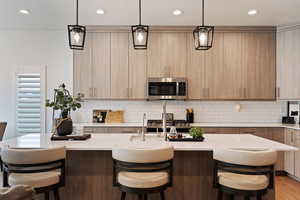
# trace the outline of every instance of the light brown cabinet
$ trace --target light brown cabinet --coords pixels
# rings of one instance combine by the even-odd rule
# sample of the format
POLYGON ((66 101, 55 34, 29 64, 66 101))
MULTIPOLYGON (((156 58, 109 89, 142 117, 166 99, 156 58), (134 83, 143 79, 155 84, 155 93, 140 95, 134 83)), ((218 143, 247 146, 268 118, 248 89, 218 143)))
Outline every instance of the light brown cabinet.
POLYGON ((148 77, 186 77, 187 48, 187 38, 186 40, 187 34, 185 33, 163 32, 153 32, 155 33, 150 33, 149 37, 148 62, 148 77))
POLYGON ((129 99, 146 99, 146 93, 147 73, 147 50, 136 50, 133 48, 132 37, 130 37, 129 42, 129 99))
POLYGON ((224 33, 224 60, 223 65, 219 66, 221 71, 217 74, 221 88, 219 88, 217 99, 243 99, 244 95, 242 83, 242 33, 224 33))
POLYGON ((299 80, 300 72, 300 27, 296 28, 298 29, 293 29, 283 30, 278 33, 277 46, 277 73, 278 95, 278 99, 300 99, 300 78, 299 80))
POLYGON ((128 56, 129 46, 128 48, 129 42, 129 33, 119 33, 115 32, 117 33, 111 33, 111 71, 110 75, 111 79, 111 99, 127 99, 129 96, 129 77, 128 56))
POLYGON ((110 83, 111 85, 110 76, 110 62, 111 64, 110 55, 110 33, 93 33, 92 55, 92 72, 91 77, 93 89, 93 98, 101 99, 105 99, 109 97, 110 97, 110 83))
MULTIPOLYGON (((294 157, 295 155, 295 176, 299 178, 300 178, 300 150, 296 151, 294 157)), ((300 132, 299 130, 295 132, 294 135, 294 146, 298 148, 299 150, 300 148, 300 132)))
POLYGON ((186 37, 188 38, 188 42, 187 65, 186 72, 187 70, 188 88, 188 95, 189 99, 204 99, 208 97, 207 90, 205 83, 205 53, 204 51, 196 51, 195 49, 193 36, 194 35, 190 34, 186 37))
POLYGON ((276 37, 275 33, 264 33, 257 32, 253 33, 242 33, 242 62, 244 86, 244 94, 245 98, 250 100, 253 99, 257 100, 260 99, 264 99, 271 100, 276 98, 275 92, 276 66, 275 58, 276 56, 276 47, 275 49, 276 41, 276 37))
POLYGON ((74 78, 74 94, 80 93, 84 94, 85 98, 89 98, 93 97, 93 88, 91 76, 92 76, 92 67, 93 69, 92 62, 92 34, 88 33, 86 37, 85 47, 84 50, 80 51, 74 51, 73 54, 74 70, 73 74, 74 78))
MULTIPOLYGON (((191 100, 275 100, 275 33, 271 31, 227 31, 215 33, 213 47, 207 51, 196 51, 194 47, 194 40, 191 32, 179 31, 154 31, 149 34, 149 42, 147 50, 134 50, 130 33, 126 31, 111 31, 107 30, 107 32, 100 31, 88 32, 85 49, 82 51, 74 51, 74 93, 83 92, 87 99, 130 99, 134 100, 139 99, 146 99, 146 85, 148 77, 186 77, 188 81, 188 98, 191 100)), ((295 78, 292 80, 299 80, 295 78)))
MULTIPOLYGON (((284 168, 286 172, 292 175, 296 174, 295 173, 295 153, 293 152, 285 152, 285 157, 284 168)), ((290 129, 286 129, 285 136, 285 144, 292 146, 294 146, 294 130, 290 129)))

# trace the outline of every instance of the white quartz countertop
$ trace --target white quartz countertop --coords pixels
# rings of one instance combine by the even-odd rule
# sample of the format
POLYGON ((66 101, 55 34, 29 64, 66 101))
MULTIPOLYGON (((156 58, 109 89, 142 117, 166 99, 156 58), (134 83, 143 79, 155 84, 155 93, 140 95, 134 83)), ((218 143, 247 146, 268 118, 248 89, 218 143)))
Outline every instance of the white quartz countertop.
POLYGON ((142 127, 142 123, 74 123, 75 128, 76 126, 83 127, 142 127))
MULTIPOLYGON (((300 130, 300 125, 298 124, 291 124, 273 123, 191 123, 190 126, 193 127, 216 127, 214 128, 221 127, 229 127, 236 128, 234 127, 241 128, 243 127, 256 128, 262 127, 267 128, 289 128, 293 129, 300 130)), ((85 127, 142 127, 142 123, 135 123, 74 123, 74 126, 85 127)))
POLYGON ((13 148, 47 148, 59 146, 65 146, 69 150, 80 150, 95 151, 99 150, 103 151, 110 150, 117 146, 148 147, 152 147, 168 144, 173 146, 176 151, 212 151, 218 148, 236 148, 259 149, 274 149, 278 151, 297 151, 297 148, 276 142, 249 134, 212 134, 204 135, 205 139, 204 142, 167 142, 160 138, 154 135, 149 135, 152 139, 146 137, 146 141, 136 140, 130 141, 132 134, 92 134, 91 138, 85 141, 50 141, 51 134, 30 134, 23 136, 6 140, 1 143, 1 146, 8 145, 13 148))

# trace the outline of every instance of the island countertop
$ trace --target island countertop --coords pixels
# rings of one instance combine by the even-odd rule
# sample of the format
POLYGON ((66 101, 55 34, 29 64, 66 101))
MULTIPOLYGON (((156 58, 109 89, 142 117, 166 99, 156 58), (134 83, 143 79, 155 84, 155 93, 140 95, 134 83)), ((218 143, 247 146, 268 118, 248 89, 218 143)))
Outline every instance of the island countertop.
POLYGON ((273 141, 252 135, 248 134, 210 134, 204 135, 205 139, 203 142, 167 142, 162 138, 155 138, 156 136, 152 134, 146 134, 153 138, 149 139, 146 136, 146 141, 140 141, 138 137, 134 140, 130 140, 133 134, 117 134, 92 134, 90 139, 83 141, 50 141, 51 134, 31 134, 3 141, 1 145, 8 145, 14 148, 49 148, 57 146, 65 146, 68 150, 77 151, 110 151, 116 146, 128 146, 151 147, 168 144, 173 146, 176 151, 212 151, 217 148, 236 148, 259 149, 264 149, 268 148, 277 150, 278 151, 297 151, 298 149, 294 147, 273 141))

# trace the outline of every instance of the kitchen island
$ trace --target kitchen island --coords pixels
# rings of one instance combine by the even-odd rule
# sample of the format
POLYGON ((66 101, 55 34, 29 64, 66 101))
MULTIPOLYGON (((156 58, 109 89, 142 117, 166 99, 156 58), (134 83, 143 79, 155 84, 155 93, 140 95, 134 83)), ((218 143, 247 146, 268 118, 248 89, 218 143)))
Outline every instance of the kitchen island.
MULTIPOLYGON (((296 151, 297 148, 255 136, 248 134, 242 134, 236 135, 232 134, 213 134, 205 135, 205 142, 165 142, 163 139, 153 135, 148 135, 145 142, 140 141, 138 137, 132 137, 132 134, 93 134, 90 140, 82 141, 50 141, 51 134, 43 135, 28 135, 7 140, 1 144, 17 148, 48 148, 56 146, 65 146, 67 150, 66 175, 66 185, 61 191, 62 200, 120 200, 120 191, 112 186, 112 164, 111 151, 114 146, 127 146, 150 147, 161 145, 167 143, 173 145, 175 150, 174 167, 174 179, 173 186, 166 191, 166 199, 179 200, 209 200, 216 199, 216 190, 212 187, 213 163, 213 150, 219 148, 237 148, 260 149, 271 148, 280 151, 296 151)), ((268 194, 264 199, 275 200, 275 194, 274 190, 270 190, 268 194)), ((149 196, 150 200, 158 200, 159 196, 155 194, 149 196)), ((128 200, 137 199, 132 195, 128 195, 128 200)))

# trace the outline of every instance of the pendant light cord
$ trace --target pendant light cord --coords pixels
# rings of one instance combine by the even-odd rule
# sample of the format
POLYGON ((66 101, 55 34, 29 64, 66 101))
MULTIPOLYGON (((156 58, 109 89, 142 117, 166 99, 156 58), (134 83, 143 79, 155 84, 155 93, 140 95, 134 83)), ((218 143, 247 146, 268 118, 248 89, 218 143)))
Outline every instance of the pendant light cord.
POLYGON ((141 25, 141 0, 139 0, 139 25, 141 25))
POLYGON ((78 0, 76 0, 76 25, 78 25, 78 0))
POLYGON ((204 0, 202 0, 202 26, 204 26, 204 0))

